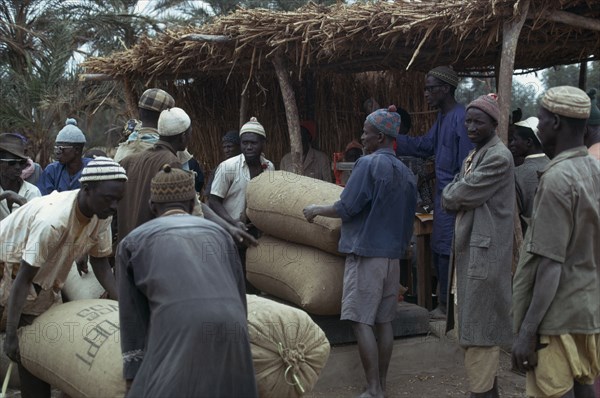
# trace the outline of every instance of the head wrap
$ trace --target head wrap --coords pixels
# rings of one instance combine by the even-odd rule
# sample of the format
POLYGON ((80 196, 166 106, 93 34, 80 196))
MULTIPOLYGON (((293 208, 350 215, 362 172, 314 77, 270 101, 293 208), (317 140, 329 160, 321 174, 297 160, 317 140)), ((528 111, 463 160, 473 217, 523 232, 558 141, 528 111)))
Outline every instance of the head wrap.
POLYGON ((266 138, 266 135, 264 127, 258 122, 256 117, 251 117, 249 121, 243 125, 240 131, 240 136, 245 133, 254 133, 262 136, 266 138))
POLYGON ((159 117, 158 124, 158 131, 160 136, 173 136, 184 133, 191 126, 191 119, 183 109, 175 107, 162 111, 159 117))
POLYGON ((400 116, 397 112, 395 105, 391 105, 386 109, 379 109, 372 113, 367 116, 366 120, 379 131, 387 136, 396 137, 398 134, 401 122, 400 116))
POLYGON ((345 152, 346 152, 352 149, 360 149, 361 151, 363 150, 363 146, 357 140, 353 139, 346 147, 344 151, 345 152))
POLYGON ((176 168, 173 168, 169 165, 164 165, 161 170, 151 179, 151 192, 150 201, 157 203, 182 202, 194 199, 196 195, 194 177, 193 173, 176 168))
POLYGON ((454 87, 457 87, 459 82, 459 78, 456 72, 449 66, 439 66, 427 72, 427 74, 436 78, 454 87))
POLYGON ((240 145, 239 132, 238 130, 228 130, 222 137, 222 142, 229 142, 234 144, 235 145, 240 145))
POLYGON ((65 123, 65 127, 60 130, 55 140, 55 142, 75 143, 80 144, 85 144, 86 140, 85 136, 81 130, 77 126, 77 121, 72 118, 68 118, 65 123))
POLYGON ((126 170, 111 158, 98 156, 92 160, 83 168, 79 182, 82 183, 92 181, 101 181, 118 180, 127 181, 126 170))
POLYGON ((500 115, 500 111, 499 106, 497 99, 497 95, 493 93, 489 93, 491 94, 483 95, 472 101, 466 108, 467 110, 470 108, 476 108, 484 112, 490 117, 497 123, 499 119, 500 115))
POLYGON ((166 109, 171 108, 175 106, 175 101, 173 97, 165 91, 157 88, 153 88, 145 91, 140 98, 138 103, 138 107, 144 109, 157 112, 161 112, 166 109))
POLYGON ((570 86, 559 86, 548 89, 541 100, 541 106, 552 113, 554 113, 566 117, 578 119, 588 119, 590 115, 591 101, 587 94, 582 90, 578 88, 570 86))
POLYGON ((12 154, 22 159, 27 159, 25 153, 25 142, 17 134, 9 133, 0 134, 0 150, 2 150, 12 154))
POLYGON ((592 88, 587 93, 591 103, 590 115, 587 123, 590 126, 600 126, 600 110, 597 105, 596 93, 597 93, 596 89, 592 88))

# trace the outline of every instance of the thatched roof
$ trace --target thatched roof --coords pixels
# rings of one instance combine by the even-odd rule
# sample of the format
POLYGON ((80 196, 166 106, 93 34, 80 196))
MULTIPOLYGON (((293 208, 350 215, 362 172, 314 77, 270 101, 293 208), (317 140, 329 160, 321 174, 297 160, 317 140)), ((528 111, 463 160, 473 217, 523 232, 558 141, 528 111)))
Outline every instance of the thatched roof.
MULTIPOLYGON (((279 53, 288 58, 292 68, 301 75, 308 69, 347 72, 394 69, 426 71, 434 65, 450 64, 460 72, 488 71, 500 62, 503 24, 520 14, 522 0, 436 0, 406 1, 368 3, 327 7, 310 4, 295 12, 275 12, 261 9, 243 10, 219 18, 210 24, 170 31, 154 39, 144 38, 132 49, 106 57, 90 59, 84 64, 88 73, 102 73, 118 78, 124 77, 144 80, 184 78, 207 74, 235 74, 254 75, 272 69, 270 58, 279 53), (198 35, 225 36, 222 41, 207 41, 198 35)), ((515 69, 534 69, 600 58, 600 31, 595 29, 600 23, 600 2, 591 0, 531 0, 527 20, 521 32, 516 55, 515 69)))

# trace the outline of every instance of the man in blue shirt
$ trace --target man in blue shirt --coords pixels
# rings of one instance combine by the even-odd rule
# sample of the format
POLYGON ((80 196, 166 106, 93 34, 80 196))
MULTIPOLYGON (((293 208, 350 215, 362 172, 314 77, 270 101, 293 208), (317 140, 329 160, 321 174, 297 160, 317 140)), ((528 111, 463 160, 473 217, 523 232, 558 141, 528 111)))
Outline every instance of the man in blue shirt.
POLYGON ((61 129, 56 138, 54 149, 56 161, 52 162, 46 167, 37 183, 42 195, 47 195, 54 191, 62 192, 82 188, 79 180, 82 170, 92 159, 82 157, 83 149, 86 142, 86 138, 82 131, 78 128, 76 120, 70 118, 66 120, 66 125, 61 129))
POLYGON ((457 73, 451 68, 446 66, 440 66, 429 71, 425 80, 425 98, 429 106, 440 109, 434 124, 425 136, 413 137, 405 135, 398 135, 396 153, 400 156, 415 156, 426 158, 435 155, 435 167, 436 183, 434 199, 434 215, 432 239, 432 247, 434 263, 437 273, 439 287, 438 306, 431 314, 433 318, 445 318, 447 303, 448 271, 449 258, 454 228, 454 214, 446 212, 441 205, 441 194, 446 185, 451 182, 460 169, 462 163, 473 146, 467 135, 464 123, 465 115, 465 107, 455 101, 454 94, 459 81, 457 73))
POLYGON ((365 121, 361 140, 367 154, 358 160, 339 201, 331 205, 309 205, 304 210, 305 217, 310 223, 317 216, 342 218, 341 235, 338 250, 346 254, 341 319, 351 321, 358 344, 359 352, 367 380, 367 389, 361 397, 382 397, 393 346, 393 332, 391 323, 395 317, 399 288, 399 259, 403 257, 412 234, 416 199, 416 184, 414 174, 394 155, 393 144, 400 128, 400 116, 393 105, 386 109, 380 109, 370 114, 365 121))

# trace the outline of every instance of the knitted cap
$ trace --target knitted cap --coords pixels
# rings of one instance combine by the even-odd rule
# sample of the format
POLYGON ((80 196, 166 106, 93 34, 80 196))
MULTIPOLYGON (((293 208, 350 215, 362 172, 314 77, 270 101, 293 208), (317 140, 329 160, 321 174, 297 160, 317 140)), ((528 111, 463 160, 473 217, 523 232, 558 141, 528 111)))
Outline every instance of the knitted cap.
POLYGON ((251 117, 249 122, 245 123, 242 127, 240 131, 240 136, 245 133, 254 133, 262 136, 266 138, 266 135, 264 127, 258 122, 256 117, 251 117))
POLYGON ((550 112, 563 116, 578 119, 588 119, 590 115, 591 103, 590 99, 584 91, 578 88, 570 86, 559 86, 548 89, 541 100, 541 105, 550 112))
POLYGON ((140 98, 138 103, 138 107, 144 109, 152 111, 161 112, 166 109, 171 108, 175 106, 175 101, 173 97, 165 91, 157 88, 153 88, 145 91, 140 98))
POLYGON ((65 127, 60 130, 54 142, 76 143, 85 144, 86 140, 85 136, 81 130, 77 126, 77 121, 72 118, 68 118, 65 123, 65 127))
POLYGON ((168 109, 162 111, 159 117, 158 124, 158 131, 160 136, 174 136, 185 132, 191 126, 191 119, 183 109, 175 107, 168 109))
POLYGON ((430 75, 452 86, 457 87, 459 82, 459 78, 456 72, 449 66, 439 66, 427 72, 427 75, 430 75))
POLYGON ((83 168, 79 182, 82 183, 92 181, 99 181, 120 180, 127 181, 126 170, 111 158, 98 156, 92 160, 83 168))
POLYGON ((391 105, 386 109, 379 109, 372 113, 367 116, 366 120, 372 125, 379 131, 384 134, 392 137, 396 137, 398 135, 401 122, 400 116, 397 112, 397 109, 395 105, 391 105))
POLYGON ((600 125, 600 110, 597 105, 597 100, 596 96, 597 92, 596 89, 592 88, 587 93, 590 99, 591 103, 591 107, 590 114, 587 124, 590 126, 596 126, 600 125))
POLYGON ((157 203, 182 202, 194 199, 196 194, 195 189, 193 173, 176 168, 172 168, 169 164, 163 166, 161 170, 151 179, 151 201, 157 203))
POLYGON ((489 116, 495 121, 498 122, 500 116, 500 112, 499 105, 497 99, 497 95, 493 93, 489 93, 491 94, 483 95, 472 101, 466 108, 467 110, 470 108, 476 108, 484 112, 489 116))

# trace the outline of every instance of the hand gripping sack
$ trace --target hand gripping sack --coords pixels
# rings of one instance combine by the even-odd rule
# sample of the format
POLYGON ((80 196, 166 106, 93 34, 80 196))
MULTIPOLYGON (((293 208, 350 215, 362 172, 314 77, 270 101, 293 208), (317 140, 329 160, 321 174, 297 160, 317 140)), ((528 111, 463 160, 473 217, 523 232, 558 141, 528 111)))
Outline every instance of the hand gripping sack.
POLYGON ((125 393, 125 381, 122 374, 122 360, 119 329, 118 302, 111 300, 96 299, 74 301, 53 307, 35 319, 31 325, 18 329, 22 364, 34 375, 61 390, 73 398, 84 397, 123 397, 125 393))
POLYGON ((247 295, 248 311, 248 328, 259 396, 263 398, 298 397, 312 390, 318 379, 320 372, 327 361, 330 350, 330 345, 323 332, 304 311, 257 296, 247 295))
POLYGON ((343 284, 344 267, 345 259, 315 248, 284 241, 264 234, 259 240, 259 246, 249 248, 246 254, 246 275, 249 281, 257 288, 276 297, 292 302, 311 314, 324 315, 333 315, 340 314, 343 284))
POLYGON ((308 223, 303 214, 303 209, 309 204, 325 204, 330 205, 339 200, 343 188, 334 184, 284 171, 269 171, 261 174, 250 181, 247 187, 246 197, 247 203, 246 214, 255 226, 262 231, 277 238, 317 248, 333 254, 341 255, 337 250, 340 236, 341 220, 336 218, 316 217, 313 223, 308 223))

